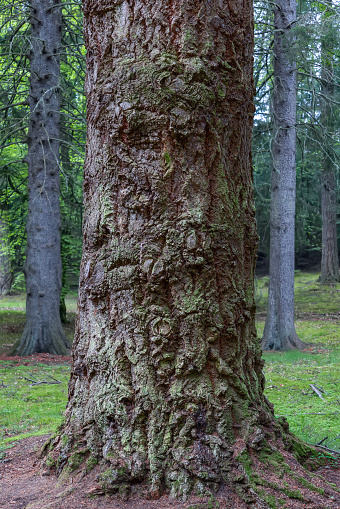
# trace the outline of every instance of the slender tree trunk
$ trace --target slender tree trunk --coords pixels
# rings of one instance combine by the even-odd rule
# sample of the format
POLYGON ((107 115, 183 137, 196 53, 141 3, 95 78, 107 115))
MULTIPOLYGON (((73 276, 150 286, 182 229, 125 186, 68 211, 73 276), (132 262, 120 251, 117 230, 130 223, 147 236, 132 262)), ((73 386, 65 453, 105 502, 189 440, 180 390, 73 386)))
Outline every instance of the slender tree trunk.
MULTIPOLYGON (((63 425, 45 448, 49 453, 45 463, 65 477, 80 468, 91 470, 98 462, 99 486, 96 493, 136 490, 143 481, 155 498, 164 490, 184 499, 192 492, 202 495, 225 487, 230 508, 270 509, 255 491, 249 477, 252 468, 262 471, 252 459, 259 449, 270 451, 267 440, 275 440, 285 434, 273 417, 273 409, 264 396, 261 351, 255 330, 253 284, 257 239, 255 225, 250 152, 253 110, 252 53, 252 3, 235 4, 224 1, 170 0, 111 2, 107 0, 87 0, 84 6, 87 55, 88 134, 85 179, 84 247, 81 268, 77 322, 68 403, 63 425)), ((287 443, 294 444, 291 434, 287 443)))
MULTIPOLYGON (((322 57, 321 105, 320 124, 323 133, 321 137, 321 141, 323 152, 323 170, 321 174, 321 200, 322 222, 322 248, 321 271, 320 282, 325 283, 335 282, 339 281, 339 267, 336 218, 337 220, 337 198, 335 165, 334 164, 334 148, 332 145, 332 137, 334 133, 335 120, 331 102, 334 97, 334 74, 330 55, 333 49, 333 45, 332 41, 334 34, 329 26, 326 35, 323 37, 321 45, 322 57)), ((331 8, 333 3, 326 0, 326 4, 331 8)))
POLYGON ((296 19, 296 0, 277 0, 274 6, 274 33, 273 62, 274 84, 271 109, 273 130, 272 154, 271 200, 270 223, 270 271, 268 304, 267 315, 262 343, 263 349, 284 350, 299 348, 303 346, 296 333, 294 323, 294 265, 295 251, 294 247, 295 225, 296 165, 296 89, 297 81, 296 65, 291 52, 294 41, 291 29, 296 19))
POLYGON ((62 328, 59 311, 62 273, 60 247, 59 165, 60 125, 60 93, 59 89, 60 73, 59 51, 61 39, 61 8, 59 0, 30 0, 31 30, 31 41, 30 92, 29 99, 30 111, 28 141, 28 159, 29 171, 28 182, 29 196, 27 226, 27 247, 24 271, 26 279, 27 296, 26 307, 26 325, 19 344, 14 347, 18 355, 29 355, 35 352, 46 352, 54 354, 65 354, 70 346, 62 328))
POLYGON ((13 281, 13 274, 11 266, 11 261, 8 249, 8 230, 6 221, 0 214, 0 294, 5 294, 9 292, 11 288, 13 281))
MULTIPOLYGON (((66 244, 62 236, 67 233, 63 227, 61 229, 61 250, 62 272, 62 287, 60 305, 60 314, 61 320, 64 324, 68 322, 67 317, 67 311, 66 307, 65 296, 67 291, 66 284, 66 279, 68 256, 67 258, 68 253, 66 252, 65 245, 66 244)), ((66 131, 67 127, 65 120, 61 114, 61 123, 62 129, 61 133, 60 156, 60 160, 62 168, 64 175, 71 176, 72 169, 71 158, 70 160, 69 142, 67 134, 63 131, 66 131)))

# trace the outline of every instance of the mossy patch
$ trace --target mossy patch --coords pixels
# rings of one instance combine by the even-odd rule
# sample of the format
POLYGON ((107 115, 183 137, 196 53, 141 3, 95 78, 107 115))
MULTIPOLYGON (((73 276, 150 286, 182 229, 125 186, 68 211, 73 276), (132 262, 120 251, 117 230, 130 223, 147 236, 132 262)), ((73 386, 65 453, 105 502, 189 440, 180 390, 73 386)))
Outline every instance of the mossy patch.
POLYGON ((98 476, 98 482, 102 489, 106 492, 116 492, 120 490, 120 485, 124 485, 129 484, 130 478, 130 474, 128 468, 125 466, 117 468, 110 468, 98 476))
POLYGON ((91 471, 97 466, 98 462, 98 458, 94 456, 91 456, 87 459, 86 464, 86 471, 89 472, 91 471))
POLYGON ((85 450, 78 451, 73 453, 69 456, 68 463, 69 468, 71 472, 73 472, 79 469, 80 465, 85 461, 89 454, 89 450, 87 449, 83 449, 85 450))

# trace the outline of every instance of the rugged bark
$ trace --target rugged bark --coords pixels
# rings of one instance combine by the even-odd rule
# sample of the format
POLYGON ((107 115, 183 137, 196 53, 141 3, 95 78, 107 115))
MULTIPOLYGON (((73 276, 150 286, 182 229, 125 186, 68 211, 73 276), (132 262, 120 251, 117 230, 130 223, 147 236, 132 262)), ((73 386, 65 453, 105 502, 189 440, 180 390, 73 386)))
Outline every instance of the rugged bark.
POLYGON ((274 7, 274 30, 273 63, 274 84, 271 107, 273 132, 272 137, 272 162, 270 228, 270 267, 269 290, 267 315, 262 343, 263 350, 285 350, 299 348, 303 346, 296 333, 294 323, 294 256, 296 175, 296 65, 291 51, 294 40, 291 29, 296 19, 296 0, 276 0, 274 7))
POLYGON ((9 255, 7 237, 8 239, 8 230, 6 221, 0 214, 0 295, 5 294, 10 291, 13 281, 13 274, 11 264, 11 260, 9 255))
POLYGON ((18 355, 29 355, 35 352, 46 352, 54 354, 65 354, 70 346, 62 328, 59 311, 61 287, 60 222, 59 187, 60 104, 60 93, 59 89, 60 73, 59 51, 61 36, 61 8, 59 0, 30 0, 31 32, 30 85, 29 103, 30 109, 28 140, 28 182, 29 196, 27 226, 27 247, 24 271, 26 279, 27 296, 26 305, 26 325, 19 344, 14 347, 18 355))
POLYGON ((252 467, 251 455, 268 446, 267 440, 285 435, 263 393, 261 348, 255 332, 253 282, 257 239, 255 224, 250 153, 253 109, 252 56, 252 3, 237 4, 219 0, 156 0, 152 2, 133 0, 122 2, 87 0, 84 7, 87 56, 88 133, 85 178, 84 248, 81 269, 77 321, 68 402, 64 423, 44 449, 50 451, 44 463, 65 477, 81 468, 89 472, 99 461, 99 488, 91 493, 119 492, 123 495, 143 483, 155 498, 164 490, 185 499, 192 491, 201 495, 227 484, 230 500, 238 500, 229 507, 269 507, 254 490, 248 474, 252 467))
MULTIPOLYGON (((320 282, 324 283, 339 282, 339 267, 336 219, 337 221, 337 205, 336 172, 334 162, 334 148, 332 145, 332 136, 334 135, 335 123, 334 114, 332 110, 332 100, 334 100, 334 74, 330 55, 333 50, 332 44, 333 34, 330 26, 321 43, 322 57, 321 105, 320 124, 322 130, 321 143, 323 154, 323 170, 321 174, 321 204, 322 226, 322 247, 321 270, 320 282)), ((326 4, 331 8, 333 3, 327 0, 326 4)))

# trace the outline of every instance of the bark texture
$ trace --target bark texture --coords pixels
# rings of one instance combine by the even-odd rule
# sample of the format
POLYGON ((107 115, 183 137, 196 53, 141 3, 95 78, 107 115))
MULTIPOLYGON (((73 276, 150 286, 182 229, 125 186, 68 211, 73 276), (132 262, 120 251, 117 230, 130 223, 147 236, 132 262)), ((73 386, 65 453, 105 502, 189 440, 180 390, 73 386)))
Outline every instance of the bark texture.
POLYGON ((254 324, 253 280, 257 242, 255 224, 250 153, 253 109, 252 53, 253 43, 252 4, 216 0, 86 1, 84 6, 87 55, 88 132, 84 187, 85 194, 84 241, 73 363, 65 421, 51 442, 46 464, 66 476, 81 466, 88 471, 101 461, 100 492, 126 492, 131 486, 145 482, 155 498, 164 490, 185 499, 192 491, 202 495, 227 483, 240 497, 252 507, 268 507, 252 488, 241 460, 266 443, 266 431, 282 433, 263 394, 261 350, 254 324))
POLYGON ((295 251, 294 247, 295 227, 296 164, 296 81, 297 77, 296 64, 292 56, 292 47, 294 40, 291 29, 296 19, 296 0, 277 0, 274 5, 274 30, 273 63, 274 84, 272 96, 272 163, 271 191, 270 232, 270 271, 268 304, 267 315, 262 343, 263 350, 288 350, 304 346, 296 334, 294 322, 294 265, 295 251))
POLYGON ((27 226, 27 247, 24 271, 26 279, 27 298, 26 303, 26 325, 19 344, 15 346, 15 352, 20 355, 29 355, 35 352, 44 352, 54 354, 65 354, 70 346, 62 328, 59 311, 62 273, 60 246, 59 164, 60 126, 60 70, 59 51, 61 39, 61 7, 58 0, 30 0, 31 32, 30 77, 30 88, 29 101, 30 111, 28 141, 28 182, 29 196, 27 226))
POLYGON ((6 221, 0 214, 0 294, 5 294, 9 292, 12 286, 13 280, 13 274, 11 265, 11 261, 9 253, 8 238, 8 230, 6 221))
MULTIPOLYGON (((332 141, 332 137, 335 129, 335 121, 334 114, 332 110, 332 102, 335 96, 333 64, 332 59, 334 33, 330 25, 322 40, 321 46, 323 63, 322 61, 321 103, 320 125, 322 129, 321 144, 323 152, 323 167, 321 175, 321 202, 322 224, 322 247, 321 270, 320 282, 324 283, 339 282, 339 265, 337 235, 337 203, 336 172, 334 160, 334 149, 332 141)), ((331 8, 333 3, 327 0, 326 4, 331 8)), ((326 10, 325 21, 327 22, 327 12, 326 10)))

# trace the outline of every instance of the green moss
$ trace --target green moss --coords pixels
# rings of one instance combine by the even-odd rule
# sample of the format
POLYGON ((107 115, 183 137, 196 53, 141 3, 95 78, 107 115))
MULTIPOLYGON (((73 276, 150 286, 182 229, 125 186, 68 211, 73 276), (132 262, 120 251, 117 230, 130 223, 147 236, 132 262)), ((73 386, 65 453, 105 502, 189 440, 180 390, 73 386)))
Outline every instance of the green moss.
POLYGON ((108 492, 111 491, 118 491, 121 484, 126 485, 130 478, 129 472, 127 466, 122 466, 117 469, 111 468, 102 473, 98 478, 99 483, 103 490, 108 492))
POLYGON ((68 465, 70 472, 72 472, 78 470, 80 466, 85 460, 89 453, 88 448, 84 450, 75 452, 71 454, 68 460, 68 465))
POLYGON ((263 445, 260 450, 258 454, 258 457, 261 462, 269 466, 275 466, 273 467, 282 466, 284 463, 284 459, 282 455, 279 451, 272 450, 270 446, 264 441, 263 440, 263 445))
POLYGON ((319 488, 304 478, 299 476, 294 476, 295 479, 303 486, 312 491, 319 493, 320 495, 324 495, 324 489, 320 488, 319 488))
MULTIPOLYGON (((175 55, 162 54, 152 60, 148 57, 142 58, 133 62, 121 61, 118 72, 120 76, 116 78, 126 83, 126 95, 132 105, 140 101, 142 97, 164 112, 177 107, 193 109, 197 106, 207 105, 213 98, 210 85, 213 80, 214 75, 201 59, 196 57, 188 58, 180 63, 175 55), (132 78, 136 75, 140 76, 138 80, 132 78)), ((148 120, 146 111, 136 116, 133 107, 130 119, 130 110, 125 111, 131 125, 147 124, 148 120)), ((150 121, 154 120, 154 115, 150 115, 150 121)))
POLYGON ((169 153, 166 150, 163 155, 166 167, 169 167, 170 166, 172 161, 171 162, 171 157, 169 153))
POLYGON ((87 459, 86 464, 86 471, 89 472, 95 468, 95 467, 98 463, 98 461, 97 457, 93 456, 91 456, 87 459))
POLYGON ((49 469, 54 469, 56 466, 56 461, 52 456, 50 453, 46 458, 45 461, 46 467, 49 469))
POLYGON ((304 442, 295 437, 291 437, 291 445, 292 451, 298 461, 302 464, 303 464, 311 457, 315 456, 315 450, 307 444, 304 442))
MULTIPOLYGON (((259 485, 270 488, 276 491, 280 491, 290 498, 292 498, 297 499, 302 501, 305 500, 303 496, 299 490, 290 488, 288 484, 284 482, 285 486, 281 487, 277 483, 269 481, 263 478, 257 477, 255 481, 256 485, 259 485)), ((257 493, 263 493, 263 490, 256 488, 257 493)))
POLYGON ((173 171, 173 163, 170 155, 168 151, 165 151, 163 154, 166 171, 163 178, 168 178, 166 177, 170 176, 173 171))
POLYGON ((252 463, 247 450, 245 448, 235 459, 239 461, 242 465, 244 468, 246 473, 250 479, 252 478, 253 474, 252 463))
POLYGON ((219 97, 220 97, 224 98, 226 95, 226 88, 222 86, 219 86, 217 89, 219 97))
POLYGON ((303 496, 299 490, 294 490, 287 486, 288 487, 281 488, 281 491, 285 494, 290 498, 298 499, 299 500, 303 501, 305 500, 303 496))
POLYGON ((257 493, 260 495, 261 499, 265 501, 271 509, 278 509, 278 507, 276 503, 276 500, 274 496, 266 493, 264 490, 258 488, 257 493))
POLYGON ((67 435, 63 435, 61 439, 61 444, 64 449, 67 445, 69 441, 69 439, 67 435))

